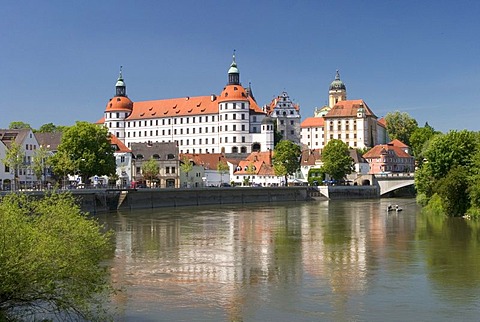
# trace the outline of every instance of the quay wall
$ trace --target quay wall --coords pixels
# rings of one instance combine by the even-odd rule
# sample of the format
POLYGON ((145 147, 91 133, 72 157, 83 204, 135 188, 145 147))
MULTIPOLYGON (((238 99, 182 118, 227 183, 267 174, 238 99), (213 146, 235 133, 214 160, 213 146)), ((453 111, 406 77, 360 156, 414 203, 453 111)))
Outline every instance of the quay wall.
MULTIPOLYGON (((300 186, 296 187, 251 187, 245 188, 237 187, 215 188, 181 189, 147 189, 111 190, 89 189, 69 190, 76 199, 82 210, 93 214, 110 211, 170 207, 175 207, 209 205, 258 203, 289 202, 316 200, 341 199, 378 198, 379 192, 377 186, 325 186, 313 187, 300 186)), ((43 191, 27 192, 27 193, 38 198, 43 197, 43 191)))

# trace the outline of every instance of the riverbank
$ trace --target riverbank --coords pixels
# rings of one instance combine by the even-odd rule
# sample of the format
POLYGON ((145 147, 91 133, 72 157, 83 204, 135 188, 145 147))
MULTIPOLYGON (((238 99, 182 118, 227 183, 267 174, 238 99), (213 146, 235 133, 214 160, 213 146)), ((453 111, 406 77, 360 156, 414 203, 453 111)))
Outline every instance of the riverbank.
MULTIPOLYGON (((119 210, 129 210, 154 208, 211 205, 286 202, 337 199, 366 199, 379 198, 378 189, 374 186, 322 186, 316 187, 296 186, 294 187, 239 187, 184 189, 128 189, 124 190, 108 189, 87 189, 69 190, 77 200, 82 210, 94 214, 119 210)), ((40 198, 45 194, 41 191, 25 192, 40 198)))

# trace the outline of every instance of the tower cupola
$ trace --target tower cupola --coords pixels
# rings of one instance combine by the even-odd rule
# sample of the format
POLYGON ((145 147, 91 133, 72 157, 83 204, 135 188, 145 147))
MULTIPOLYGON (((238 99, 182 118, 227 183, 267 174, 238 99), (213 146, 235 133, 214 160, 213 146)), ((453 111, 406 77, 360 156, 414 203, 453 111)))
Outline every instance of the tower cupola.
POLYGON ((346 91, 346 87, 344 83, 340 80, 339 70, 336 70, 336 75, 334 80, 330 85, 329 90, 342 90, 346 91))
POLYGON ((228 85, 240 85, 239 75, 239 71, 236 63, 235 56, 235 49, 233 55, 233 60, 228 71, 228 85))
POLYGON ((331 108, 336 104, 341 101, 343 101, 347 99, 346 87, 345 85, 340 79, 339 71, 337 69, 336 74, 334 81, 330 84, 329 89, 329 107, 331 108))
POLYGON ((126 92, 126 85, 123 79, 122 72, 122 66, 120 66, 120 69, 119 76, 116 83, 115 88, 116 86, 116 95, 114 96, 127 97, 126 92))

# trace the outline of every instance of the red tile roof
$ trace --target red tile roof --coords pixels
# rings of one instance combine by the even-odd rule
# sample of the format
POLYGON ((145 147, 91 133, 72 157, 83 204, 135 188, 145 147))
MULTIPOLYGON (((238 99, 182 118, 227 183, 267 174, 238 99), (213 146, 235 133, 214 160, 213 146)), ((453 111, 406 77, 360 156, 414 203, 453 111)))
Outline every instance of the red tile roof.
POLYGON ((404 151, 401 147, 392 145, 393 144, 387 144, 383 145, 377 145, 363 155, 363 158, 368 159, 379 158, 383 154, 388 153, 388 151, 393 151, 396 157, 405 158, 413 158, 413 157, 404 151))
POLYGON ((386 125, 386 121, 384 117, 381 118, 377 120, 378 125, 382 126, 382 127, 386 128, 387 124, 386 125))
POLYGON ((366 103, 361 99, 357 100, 347 100, 341 101, 334 105, 330 111, 325 115, 325 118, 348 117, 356 117, 358 109, 361 107, 363 107, 365 111, 365 115, 368 116, 376 117, 366 103))
POLYGON ((132 120, 148 118, 157 118, 181 116, 218 113, 218 102, 214 101, 211 96, 201 96, 197 97, 190 97, 170 99, 134 102, 132 112, 126 120, 132 120))
POLYGON ((127 97, 122 97, 116 96, 109 100, 109 102, 107 103, 105 111, 121 111, 130 112, 133 108, 133 102, 127 97))
POLYGON ((301 128, 316 127, 323 127, 324 125, 324 118, 322 117, 308 117, 310 118, 306 118, 301 124, 301 128))
POLYGON ((396 139, 392 141, 387 144, 390 144, 397 147, 404 148, 408 148, 408 146, 399 140, 397 139, 396 139))
POLYGON ((218 163, 222 162, 226 162, 228 161, 223 154, 219 153, 210 153, 206 154, 180 154, 180 160, 182 160, 185 156, 187 157, 197 165, 202 165, 205 169, 210 170, 216 170, 218 166, 218 163))
POLYGON ((116 152, 121 152, 130 153, 131 151, 125 144, 114 135, 112 135, 111 133, 110 138, 111 145, 115 145, 116 147, 115 153, 116 152))

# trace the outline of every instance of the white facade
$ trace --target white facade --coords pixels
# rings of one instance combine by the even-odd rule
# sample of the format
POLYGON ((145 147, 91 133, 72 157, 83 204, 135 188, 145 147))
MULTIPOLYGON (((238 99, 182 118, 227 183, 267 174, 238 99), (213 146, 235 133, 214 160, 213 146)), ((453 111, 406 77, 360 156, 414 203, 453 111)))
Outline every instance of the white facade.
POLYGON ((228 83, 219 96, 215 95, 169 99, 153 101, 133 102, 126 96, 126 87, 121 73, 116 85, 116 96, 107 103, 102 123, 128 147, 133 143, 152 142, 177 142, 180 153, 249 153, 253 151, 267 151, 273 149, 273 131, 262 131, 261 124, 266 115, 258 106, 254 99, 239 82, 239 73, 234 59, 228 73, 228 83))
POLYGON ((1 140, 0 142, 0 190, 2 190, 6 189, 13 180, 14 176, 12 171, 1 162, 1 160, 4 160, 8 151, 7 147, 5 145, 1 140), (8 184, 4 185, 5 181, 8 184))

